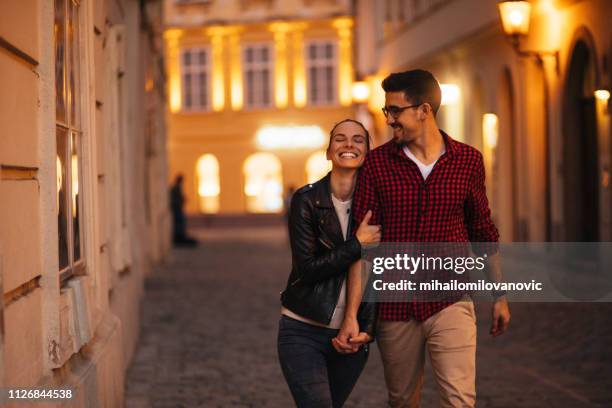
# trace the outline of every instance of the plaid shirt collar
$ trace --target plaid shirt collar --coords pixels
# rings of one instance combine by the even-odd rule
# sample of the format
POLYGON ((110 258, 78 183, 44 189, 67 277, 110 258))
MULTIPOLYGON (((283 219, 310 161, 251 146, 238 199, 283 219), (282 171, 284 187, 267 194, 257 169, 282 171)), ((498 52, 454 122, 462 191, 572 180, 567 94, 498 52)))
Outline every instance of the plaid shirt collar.
MULTIPOLYGON (((439 129, 442 136, 445 144, 445 148, 446 152, 440 157, 439 162, 441 164, 448 160, 452 159, 456 153, 457 147, 457 142, 453 139, 445 132, 443 130, 439 129)), ((407 159, 406 155, 403 150, 405 143, 397 143, 395 139, 393 139, 387 142, 389 153, 393 156, 400 157, 403 159, 407 159)))

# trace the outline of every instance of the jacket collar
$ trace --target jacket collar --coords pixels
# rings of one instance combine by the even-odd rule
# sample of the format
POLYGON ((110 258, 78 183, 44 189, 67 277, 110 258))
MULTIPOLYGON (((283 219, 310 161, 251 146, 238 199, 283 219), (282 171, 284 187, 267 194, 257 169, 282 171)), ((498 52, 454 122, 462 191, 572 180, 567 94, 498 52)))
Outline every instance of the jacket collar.
POLYGON ((331 188, 330 184, 331 176, 331 172, 329 172, 325 177, 314 184, 314 200, 315 198, 314 205, 320 208, 326 208, 333 209, 333 204, 331 200, 331 188))

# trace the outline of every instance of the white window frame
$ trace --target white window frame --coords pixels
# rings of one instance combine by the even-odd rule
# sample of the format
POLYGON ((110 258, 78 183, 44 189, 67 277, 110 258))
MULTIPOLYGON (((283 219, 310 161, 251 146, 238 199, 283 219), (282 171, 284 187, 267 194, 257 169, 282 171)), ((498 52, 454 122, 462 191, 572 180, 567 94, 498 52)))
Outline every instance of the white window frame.
POLYGON ((247 43, 242 46, 241 54, 242 58, 243 94, 244 107, 248 110, 253 109, 262 109, 274 107, 275 101, 274 87, 275 69, 275 62, 274 55, 275 49, 273 43, 265 42, 259 43, 247 43), (249 96, 248 92, 249 86, 248 79, 248 71, 260 72, 266 68, 268 71, 268 88, 269 102, 263 101, 263 85, 255 78, 255 85, 254 99, 252 103, 249 102, 249 96), (259 50, 264 48, 268 49, 268 61, 257 61, 247 62, 246 54, 249 49, 254 49, 259 50), (261 87, 259 93, 257 87, 261 87))
MULTIPOLYGON (((60 129, 65 132, 66 149, 63 153, 66 160, 76 153, 78 170, 76 184, 72 177, 72 162, 64 163, 66 172, 61 176, 66 178, 66 191, 64 191, 64 205, 67 212, 64 216, 66 221, 67 235, 66 239, 68 263, 64 268, 60 264, 59 273, 60 285, 75 276, 88 274, 88 261, 91 257, 90 249, 86 240, 91 237, 91 229, 86 216, 92 213, 89 198, 91 194, 88 173, 84 166, 89 167, 87 155, 91 131, 87 100, 89 94, 86 86, 87 80, 87 60, 83 37, 86 33, 84 21, 87 11, 80 0, 60 0, 64 5, 64 20, 65 28, 63 64, 65 109, 65 118, 61 119, 56 116, 55 121, 55 138, 57 143, 58 133, 60 129), (76 21, 73 21, 75 42, 69 43, 68 25, 71 3, 76 7, 76 21), (75 237, 73 212, 75 204, 78 209, 78 237, 75 237), (69 92, 70 68, 74 65, 74 84, 73 93, 69 92), (78 195, 74 203, 72 196, 73 188, 78 187, 78 195), (79 259, 75 259, 75 242, 78 242, 79 254, 79 259)), ((57 68, 57 58, 54 54, 54 73, 57 68)), ((54 16, 56 11, 54 2, 53 10, 54 16)), ((54 49, 56 40, 54 37, 53 43, 54 49)))
POLYGON ((181 97, 181 108, 183 112, 206 112, 212 110, 212 53, 210 47, 204 46, 191 46, 180 49, 180 53, 181 97), (206 101, 200 100, 200 74, 206 74, 206 101), (190 88, 191 106, 187 106, 186 100, 187 96, 187 87, 185 83, 185 76, 187 73, 191 74, 191 84, 190 88), (201 64, 196 58, 200 52, 205 52, 205 63, 201 64), (191 63, 187 67, 184 62, 184 54, 191 53, 191 63))
POLYGON ((338 78, 339 50, 337 39, 308 40, 305 44, 304 52, 306 64, 307 90, 307 97, 308 105, 315 106, 334 106, 338 104, 339 97, 338 92, 339 83, 338 78), (332 67, 332 95, 331 99, 323 98, 319 96, 326 94, 327 83, 321 83, 327 81, 318 80, 316 85, 317 89, 317 100, 313 99, 313 93, 311 92, 313 81, 311 73, 312 68, 318 69, 331 67, 332 67), (323 57, 319 57, 318 52, 314 60, 310 56, 310 46, 324 47, 329 44, 332 45, 333 54, 331 58, 323 57))

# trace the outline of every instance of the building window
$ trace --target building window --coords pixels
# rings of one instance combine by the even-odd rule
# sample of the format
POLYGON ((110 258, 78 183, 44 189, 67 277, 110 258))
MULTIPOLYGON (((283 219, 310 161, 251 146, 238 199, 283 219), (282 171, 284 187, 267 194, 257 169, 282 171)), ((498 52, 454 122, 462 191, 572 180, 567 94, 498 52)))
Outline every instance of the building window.
POLYGON ((82 222, 83 218, 82 175, 82 164, 81 142, 83 135, 80 114, 81 94, 80 90, 79 27, 79 17, 80 11, 79 2, 75 0, 55 0, 55 21, 54 25, 56 97, 56 154, 57 186, 58 250, 60 277, 62 281, 77 273, 84 273, 83 240, 82 222))
POLYGON ((217 213, 219 209, 219 197, 220 193, 219 172, 219 163, 215 156, 211 154, 206 154, 201 156, 197 163, 198 191, 200 211, 203 213, 217 213))
POLYGON ((181 50, 181 70, 182 80, 183 110, 188 111, 204 111, 210 109, 210 88, 210 69, 211 65, 210 56, 208 49, 200 47, 195 47, 181 50))
POLYGON ((308 43, 306 47, 307 74, 308 90, 308 102, 312 105, 329 105, 337 103, 337 48, 335 42, 329 41, 317 41, 308 43))
POLYGON ((244 87, 246 106, 248 108, 263 108, 272 106, 272 97, 273 93, 272 84, 273 65, 272 56, 272 46, 268 44, 252 44, 244 47, 243 56, 244 87))
POLYGON ((246 201, 247 211, 253 213, 277 213, 281 211, 283 207, 283 200, 282 166, 279 158, 273 154, 264 152, 251 155, 244 163, 243 170, 245 181, 244 191, 246 196, 246 201))

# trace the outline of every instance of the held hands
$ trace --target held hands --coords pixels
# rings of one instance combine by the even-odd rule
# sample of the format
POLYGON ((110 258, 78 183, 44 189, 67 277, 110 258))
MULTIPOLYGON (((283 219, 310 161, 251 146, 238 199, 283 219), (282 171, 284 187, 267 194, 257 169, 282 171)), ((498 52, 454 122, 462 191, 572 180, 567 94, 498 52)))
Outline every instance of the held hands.
POLYGON ((374 246, 380 243, 381 235, 381 225, 370 225, 368 224, 372 216, 372 211, 369 209, 364 218, 358 228, 356 232, 356 237, 362 246, 374 246))
POLYGON ((365 332, 359 332, 359 326, 357 320, 354 318, 345 318, 338 334, 336 337, 332 339, 332 344, 338 353, 343 354, 349 354, 357 352, 362 344, 365 344, 371 341, 371 336, 365 332))
POLYGON ((510 313, 507 300, 505 297, 500 297, 493 303, 492 308, 492 323, 490 333, 493 337, 496 337, 503 334, 507 330, 510 320, 510 313))

